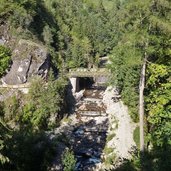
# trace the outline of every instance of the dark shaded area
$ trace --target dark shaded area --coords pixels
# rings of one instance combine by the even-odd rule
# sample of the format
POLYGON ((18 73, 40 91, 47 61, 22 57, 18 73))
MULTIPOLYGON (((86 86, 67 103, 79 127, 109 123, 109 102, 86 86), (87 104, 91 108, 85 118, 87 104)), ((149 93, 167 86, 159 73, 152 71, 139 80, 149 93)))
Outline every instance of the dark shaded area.
POLYGON ((0 170, 3 171, 47 171, 50 164, 54 156, 54 149, 56 145, 55 140, 54 141, 50 141, 47 135, 43 132, 35 132, 27 131, 23 129, 23 130, 13 133, 13 135, 11 139, 7 139, 5 143, 6 147, 7 148, 3 149, 3 154, 9 158, 11 162, 6 164, 7 165, 0 165, 0 170))
POLYGON ((109 59, 102 59, 104 60, 100 60, 98 67, 101 68, 105 68, 107 64, 108 60, 109 59))
POLYGON ((122 165, 121 165, 116 169, 112 170, 115 171, 170 171, 171 169, 171 146, 169 145, 164 146, 166 147, 154 147, 150 152, 146 151, 143 153, 139 153, 136 149, 134 152, 132 160, 124 160, 122 165))
POLYGON ((65 110, 66 108, 65 113, 66 111, 69 115, 70 114, 74 113, 75 109, 76 100, 75 99, 72 92, 72 88, 73 88, 70 81, 69 80, 67 87, 66 85, 65 97, 65 101, 64 99, 65 105, 65 110))
POLYGON ((78 78, 79 80, 78 79, 79 84, 78 82, 79 86, 79 90, 86 89, 88 89, 92 87, 95 82, 94 83, 93 77, 82 77, 78 78))
POLYGON ((38 75, 40 75, 44 78, 48 77, 47 76, 47 73, 45 73, 46 70, 49 71, 51 62, 50 56, 48 55, 46 59, 45 60, 45 61, 40 67, 38 71, 38 75))
MULTIPOLYGON (((44 27, 47 25, 50 27, 48 28, 56 28, 54 29, 58 30, 58 26, 55 20, 54 21, 54 16, 46 9, 43 3, 43 1, 39 1, 38 3, 37 1, 37 7, 36 9, 37 15, 34 16, 33 21, 33 23, 32 21, 29 28, 32 33, 37 36, 37 37, 40 41, 44 42, 43 35, 42 35, 44 27)), ((54 33, 53 37, 56 42, 57 38, 55 34, 54 33)), ((56 45, 57 44, 53 44, 54 48, 56 45)))
POLYGON ((57 79, 59 76, 59 70, 54 64, 51 59, 50 65, 52 69, 54 77, 55 78, 57 79))
POLYGON ((85 171, 92 170, 92 169, 95 165, 96 164, 101 162, 101 155, 105 146, 106 142, 107 133, 108 125, 108 120, 106 119, 105 121, 99 124, 96 123, 95 120, 91 120, 87 122, 82 124, 75 128, 72 134, 71 138, 71 142, 73 142, 71 146, 72 146, 74 152, 77 159, 77 165, 76 163, 77 169, 79 171, 85 171))

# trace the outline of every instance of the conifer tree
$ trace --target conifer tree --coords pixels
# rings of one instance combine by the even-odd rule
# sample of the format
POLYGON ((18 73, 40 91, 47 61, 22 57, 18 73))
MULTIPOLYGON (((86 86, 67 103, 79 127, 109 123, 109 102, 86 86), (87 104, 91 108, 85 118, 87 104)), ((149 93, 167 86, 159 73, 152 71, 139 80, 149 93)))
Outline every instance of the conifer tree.
MULTIPOLYGON (((112 61, 111 68, 115 74, 114 73, 114 78, 116 82, 120 89, 122 95, 125 102, 130 108, 130 110, 134 120, 137 118, 138 111, 135 109, 138 109, 137 99, 138 91, 137 92, 138 83, 142 80, 141 76, 145 77, 146 74, 144 71, 141 75, 140 70, 141 66, 145 67, 145 64, 148 60, 148 67, 152 63, 163 64, 168 66, 171 62, 169 53, 170 45, 169 41, 171 38, 171 19, 170 21, 171 10, 170 9, 171 5, 170 1, 165 0, 163 1, 158 1, 156 0, 152 1, 148 0, 144 1, 137 0, 135 1, 129 0, 122 4, 119 8, 118 12, 120 16, 118 16, 120 22, 118 24, 118 31, 119 37, 117 46, 114 48, 111 60, 112 61)), ((144 127, 143 122, 143 117, 141 117, 141 131, 142 137, 140 134, 141 140, 142 140, 143 134, 142 128, 144 127)), ((141 88, 141 97, 143 97, 143 92, 141 88)), ((143 150, 143 141, 140 149, 143 150)), ((150 110, 146 106, 146 111, 150 110)), ((148 111, 145 116, 149 115, 148 111)), ((144 105, 143 101, 141 104, 144 105)), ((148 97, 148 94, 145 95, 148 97)), ((143 80, 145 81, 144 77, 143 80)), ((157 117, 160 118, 160 116, 157 117)))

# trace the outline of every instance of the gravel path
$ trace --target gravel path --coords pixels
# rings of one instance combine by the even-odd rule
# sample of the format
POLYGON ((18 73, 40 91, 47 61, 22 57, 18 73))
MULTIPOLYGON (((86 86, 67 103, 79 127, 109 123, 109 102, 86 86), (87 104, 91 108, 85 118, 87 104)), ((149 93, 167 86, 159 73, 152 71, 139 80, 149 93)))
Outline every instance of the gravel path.
POLYGON ((109 142, 108 146, 113 147, 116 149, 116 153, 119 158, 128 158, 130 157, 130 153, 129 153, 135 145, 135 143, 133 139, 133 132, 136 126, 131 120, 130 116, 129 116, 127 107, 123 104, 123 102, 119 100, 118 102, 113 102, 112 98, 115 96, 117 96, 117 92, 113 89, 110 87, 108 87, 106 91, 103 99, 104 103, 106 103, 107 107, 107 109, 106 113, 107 113, 110 115, 114 115, 117 121, 118 121, 118 125, 115 131, 116 136, 109 142))

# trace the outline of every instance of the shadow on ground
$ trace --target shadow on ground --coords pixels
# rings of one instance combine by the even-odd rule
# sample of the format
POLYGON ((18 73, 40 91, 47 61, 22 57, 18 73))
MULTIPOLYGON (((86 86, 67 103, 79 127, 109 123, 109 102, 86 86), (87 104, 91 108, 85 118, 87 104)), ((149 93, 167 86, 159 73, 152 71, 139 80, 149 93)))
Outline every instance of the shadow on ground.
POLYGON ((137 151, 134 152, 132 160, 125 160, 122 165, 120 165, 117 169, 111 170, 114 171, 170 171, 171 169, 171 147, 170 145, 166 145, 162 147, 154 147, 150 152, 146 151, 142 154, 141 154, 137 151))
POLYGON ((75 155, 77 159, 77 167, 76 167, 78 171, 87 171, 92 170, 95 166, 97 164, 101 162, 101 156, 103 152, 104 146, 105 148, 108 126, 108 120, 106 119, 103 121, 99 123, 96 123, 96 121, 92 119, 93 120, 88 121, 88 122, 80 124, 79 126, 75 128, 71 136, 71 140, 72 144, 71 145, 73 149, 75 155))

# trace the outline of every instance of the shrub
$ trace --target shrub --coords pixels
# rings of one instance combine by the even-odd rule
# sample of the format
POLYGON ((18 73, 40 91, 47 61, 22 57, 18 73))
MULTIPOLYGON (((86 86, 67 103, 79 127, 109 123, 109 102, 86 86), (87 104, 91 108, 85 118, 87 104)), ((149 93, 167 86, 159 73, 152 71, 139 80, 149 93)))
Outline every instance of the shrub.
POLYGON ((64 171, 74 171, 75 166, 76 164, 76 160, 74 156, 73 151, 72 151, 68 149, 66 149, 63 154, 62 157, 62 163, 64 167, 64 171))
POLYGON ((7 68, 8 68, 11 61, 11 53, 9 49, 2 45, 0 45, 0 77, 2 77, 2 76, 5 72, 7 68))

